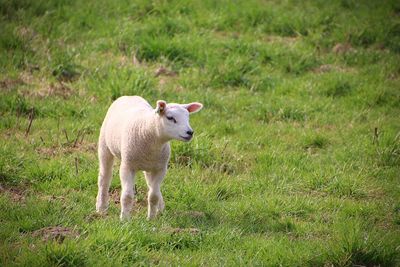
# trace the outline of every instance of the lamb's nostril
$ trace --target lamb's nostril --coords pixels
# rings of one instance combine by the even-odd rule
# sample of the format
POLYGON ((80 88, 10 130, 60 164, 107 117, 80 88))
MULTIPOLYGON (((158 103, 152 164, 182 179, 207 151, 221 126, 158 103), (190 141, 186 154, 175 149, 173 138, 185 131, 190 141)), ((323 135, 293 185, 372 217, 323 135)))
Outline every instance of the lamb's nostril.
POLYGON ((187 131, 186 133, 191 136, 192 136, 194 132, 192 131, 187 131))

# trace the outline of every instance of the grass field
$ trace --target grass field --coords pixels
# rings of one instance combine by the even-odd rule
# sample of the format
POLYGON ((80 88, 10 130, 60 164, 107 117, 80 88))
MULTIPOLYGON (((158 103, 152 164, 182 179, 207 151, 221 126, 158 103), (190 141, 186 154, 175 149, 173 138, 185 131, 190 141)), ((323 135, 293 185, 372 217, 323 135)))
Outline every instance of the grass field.
POLYGON ((349 0, 335 1, 197 1, 0 0, 0 266, 133 266, 138 265, 225 266, 400 266, 400 3, 396 1, 349 0), (142 173, 137 176, 137 198, 131 222, 121 223, 118 216, 120 184, 116 165, 111 190, 111 205, 106 217, 95 214, 98 169, 96 146, 101 123, 111 102, 121 95, 141 95, 153 105, 159 99, 174 102, 202 102, 205 108, 190 119, 196 135, 191 144, 173 141, 170 165, 162 190, 166 204, 166 212, 154 221, 146 221, 146 187, 142 173))

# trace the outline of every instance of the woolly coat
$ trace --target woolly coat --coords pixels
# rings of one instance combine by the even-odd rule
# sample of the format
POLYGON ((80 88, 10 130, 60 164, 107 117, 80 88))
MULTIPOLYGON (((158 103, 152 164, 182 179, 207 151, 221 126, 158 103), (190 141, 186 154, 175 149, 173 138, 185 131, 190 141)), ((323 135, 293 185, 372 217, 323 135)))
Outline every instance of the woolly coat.
POLYGON ((121 163, 128 165, 132 170, 136 171, 141 170, 150 172, 165 169, 168 163, 170 155, 170 145, 167 138, 161 134, 161 125, 162 121, 160 117, 146 100, 138 96, 123 96, 114 101, 108 110, 100 131, 99 146, 99 155, 104 151, 109 151, 114 156, 121 159, 121 163))

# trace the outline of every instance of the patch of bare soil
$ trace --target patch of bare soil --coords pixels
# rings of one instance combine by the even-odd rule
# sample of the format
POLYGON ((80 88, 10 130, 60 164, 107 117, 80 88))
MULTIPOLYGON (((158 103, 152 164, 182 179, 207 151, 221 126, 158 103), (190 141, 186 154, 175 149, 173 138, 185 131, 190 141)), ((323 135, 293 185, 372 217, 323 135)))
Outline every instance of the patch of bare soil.
POLYGON ((124 55, 119 58, 120 65, 123 66, 130 65, 130 64, 136 67, 140 67, 142 66, 142 62, 140 62, 137 58, 135 54, 131 54, 133 55, 129 58, 128 56, 124 55))
POLYGON ((98 99, 96 96, 91 96, 90 98, 90 102, 93 103, 97 103, 98 99))
POLYGON ((174 71, 170 70, 165 67, 162 66, 158 68, 154 73, 155 77, 162 76, 168 76, 172 77, 177 76, 177 73, 174 71))
POLYGON ((27 71, 23 71, 19 73, 19 79, 20 79, 26 84, 32 84, 39 83, 41 80, 37 77, 36 77, 31 73, 33 72, 27 71))
POLYGON ((40 199, 50 202, 60 201, 64 201, 65 199, 65 197, 63 196, 47 195, 43 196, 41 196, 40 199))
POLYGON ((196 228, 178 228, 180 227, 175 228, 169 227, 168 227, 161 229, 164 231, 173 234, 188 233, 194 235, 196 235, 200 233, 201 232, 200 229, 196 228))
POLYGON ((296 43, 299 39, 301 37, 293 36, 282 36, 268 35, 270 36, 266 36, 265 41, 271 43, 277 43, 281 44, 290 45, 296 43))
POLYGON ((338 43, 332 48, 332 52, 333 52, 337 54, 343 54, 351 52, 353 52, 356 50, 350 45, 352 44, 346 43, 338 43))
POLYGON ((154 75, 155 77, 159 77, 159 84, 161 88, 172 81, 174 81, 178 74, 177 72, 170 70, 165 67, 161 66, 155 70, 154 75))
POLYGON ((41 155, 45 156, 46 158, 50 158, 57 155, 59 153, 57 148, 55 147, 40 147, 36 149, 36 152, 41 155))
POLYGON ((0 89, 1 89, 7 92, 11 91, 17 87, 17 86, 25 84, 25 82, 21 79, 13 79, 7 78, 1 81, 0 82, 0 89))
POLYGON ((115 204, 120 204, 120 197, 119 190, 115 189, 111 191, 110 194, 110 201, 111 201, 115 204))
POLYGON ((335 68, 334 66, 329 64, 324 64, 326 65, 322 65, 314 69, 313 72, 318 73, 324 73, 329 72, 336 69, 335 68))
POLYGON ((17 34, 22 38, 26 40, 32 40, 35 36, 36 38, 37 33, 32 28, 24 26, 17 28, 17 34))
POLYGON ((107 217, 107 213, 102 213, 94 212, 90 214, 85 217, 85 219, 87 222, 91 222, 96 220, 99 219, 105 218, 107 217))
MULTIPOLYGON (((133 208, 134 210, 138 210, 142 208, 145 208, 147 205, 146 197, 142 198, 138 199, 140 198, 135 197, 133 208)), ((115 204, 119 205, 120 203, 120 189, 115 189, 110 192, 110 201, 111 201, 115 204)), ((141 195, 145 195, 145 193, 141 192, 138 193, 141 195)), ((137 192, 134 194, 137 195, 137 192)), ((135 190, 136 191, 137 191, 136 187, 135 190)))
POLYGON ((67 227, 55 226, 52 226, 43 228, 37 230, 32 233, 32 236, 37 237, 41 237, 43 241, 47 242, 53 240, 57 241, 58 243, 62 243, 65 239, 66 238, 77 238, 81 235, 75 230, 67 227))
POLYGON ((33 97, 41 99, 49 97, 58 97, 63 99, 67 99, 71 97, 77 93, 75 90, 62 81, 48 83, 47 81, 42 78, 36 77, 28 72, 22 72, 20 75, 20 80, 25 84, 29 84, 33 86, 27 90, 22 90, 21 92, 23 96, 29 97, 33 97))
POLYGON ((66 99, 70 98, 74 93, 74 90, 62 82, 60 82, 55 84, 53 83, 50 84, 44 88, 38 91, 30 93, 35 97, 44 98, 52 96, 59 97, 66 99))
POLYGON ((97 145, 96 143, 88 142, 84 142, 80 143, 80 142, 75 143, 75 142, 70 145, 54 145, 50 147, 38 147, 36 150, 37 153, 45 157, 46 158, 50 158, 59 155, 71 154, 77 152, 91 152, 93 153, 97 151, 97 145))
POLYGON ((17 203, 24 202, 25 200, 27 191, 25 189, 17 187, 5 187, 1 185, 0 186, 0 194, 4 194, 8 195, 13 202, 19 202, 17 203))

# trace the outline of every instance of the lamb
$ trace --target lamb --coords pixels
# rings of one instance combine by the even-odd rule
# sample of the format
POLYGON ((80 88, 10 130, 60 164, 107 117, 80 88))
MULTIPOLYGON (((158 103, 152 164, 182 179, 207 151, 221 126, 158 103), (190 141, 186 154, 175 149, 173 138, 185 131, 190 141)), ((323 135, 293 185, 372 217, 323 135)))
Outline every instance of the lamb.
POLYGON ((155 110, 144 98, 137 96, 123 96, 114 101, 109 108, 101 127, 98 148, 99 165, 98 190, 96 205, 96 212, 103 213, 107 211, 109 197, 108 193, 112 176, 112 169, 115 156, 121 160, 119 169, 122 189, 120 198, 121 206, 120 220, 129 219, 133 205, 134 195, 135 173, 143 170, 148 188, 148 209, 147 218, 151 219, 164 210, 164 201, 160 189, 161 184, 166 174, 170 155, 170 141, 174 139, 187 142, 191 140, 194 132, 189 124, 189 114, 197 112, 204 106, 197 102, 186 104, 167 103, 163 100, 158 100, 155 110))

